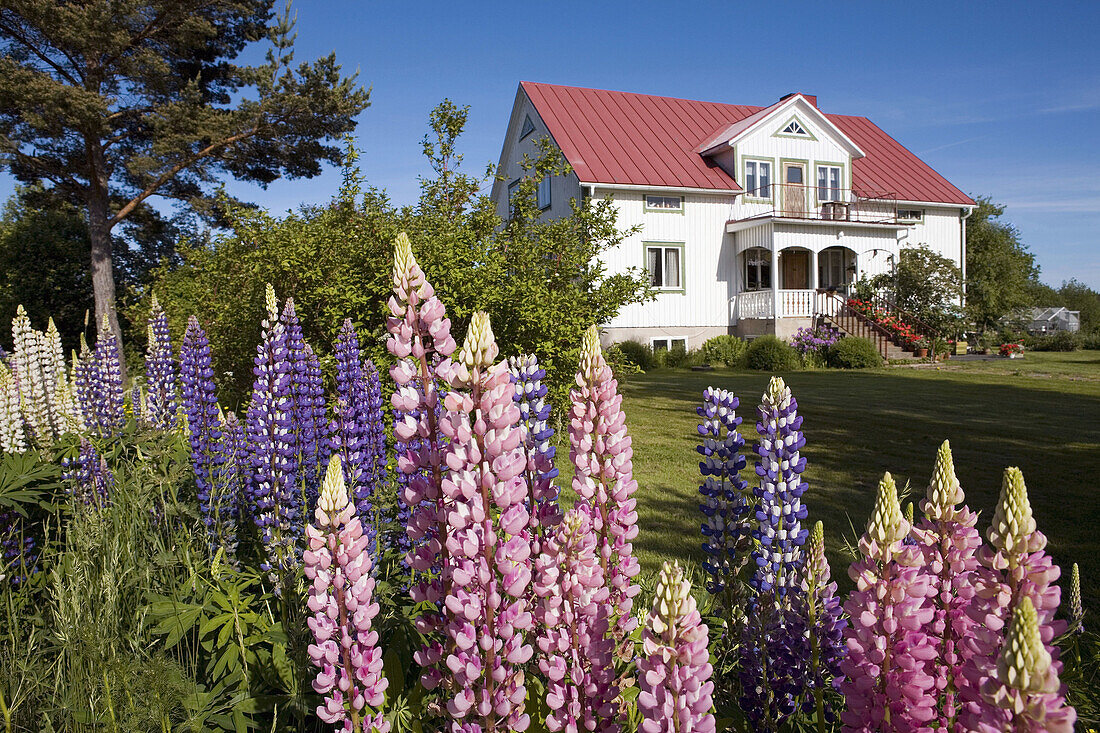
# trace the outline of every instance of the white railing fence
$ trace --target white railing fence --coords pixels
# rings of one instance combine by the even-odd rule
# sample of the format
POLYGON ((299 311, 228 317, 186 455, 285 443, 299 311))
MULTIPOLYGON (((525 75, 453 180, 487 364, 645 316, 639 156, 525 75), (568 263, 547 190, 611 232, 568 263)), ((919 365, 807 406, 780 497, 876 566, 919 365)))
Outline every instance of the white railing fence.
POLYGON ((769 290, 743 292, 735 296, 732 309, 735 320, 744 319, 770 319, 776 317, 811 317, 819 315, 835 316, 840 306, 840 299, 830 297, 828 293, 820 293, 811 289, 780 289, 778 293, 778 310, 773 305, 773 291, 769 290))
POLYGON ((773 317, 772 291, 768 290, 752 291, 740 293, 737 297, 737 319, 765 319, 773 317))

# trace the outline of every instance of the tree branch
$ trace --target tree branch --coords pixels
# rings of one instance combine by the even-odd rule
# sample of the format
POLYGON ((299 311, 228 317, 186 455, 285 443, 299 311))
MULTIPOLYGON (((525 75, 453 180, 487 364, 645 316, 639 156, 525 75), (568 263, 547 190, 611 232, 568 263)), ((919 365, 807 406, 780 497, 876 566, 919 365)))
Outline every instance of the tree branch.
POLYGON ((63 67, 50 58, 15 28, 6 23, 0 17, 0 29, 16 40, 42 61, 52 68, 73 86, 81 86, 81 83, 74 77, 63 67))

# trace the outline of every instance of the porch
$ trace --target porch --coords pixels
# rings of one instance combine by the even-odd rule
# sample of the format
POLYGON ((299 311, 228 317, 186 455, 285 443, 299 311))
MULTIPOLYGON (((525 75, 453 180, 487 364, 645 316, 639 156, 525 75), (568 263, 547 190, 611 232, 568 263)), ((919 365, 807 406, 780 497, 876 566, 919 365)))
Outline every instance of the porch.
POLYGON ((747 319, 804 318, 814 318, 821 315, 836 316, 848 292, 846 288, 842 290, 788 289, 746 291, 735 296, 733 322, 747 319))

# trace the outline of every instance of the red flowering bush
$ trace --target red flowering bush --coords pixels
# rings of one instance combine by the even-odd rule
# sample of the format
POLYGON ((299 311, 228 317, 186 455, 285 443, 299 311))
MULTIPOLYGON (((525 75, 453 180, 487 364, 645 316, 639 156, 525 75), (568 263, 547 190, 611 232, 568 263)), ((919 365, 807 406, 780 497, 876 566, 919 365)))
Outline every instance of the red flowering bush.
POLYGON ((1000 346, 1000 355, 1007 357, 1016 354, 1022 354, 1024 350, 1023 345, 1019 343, 1005 343, 1000 346))

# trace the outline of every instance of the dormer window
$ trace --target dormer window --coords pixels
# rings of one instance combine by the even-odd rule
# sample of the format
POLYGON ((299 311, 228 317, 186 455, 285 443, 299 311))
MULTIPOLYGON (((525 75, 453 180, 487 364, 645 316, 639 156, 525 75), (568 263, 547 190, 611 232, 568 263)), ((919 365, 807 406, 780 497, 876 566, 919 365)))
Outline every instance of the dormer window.
POLYGON ((523 125, 520 132, 519 138, 522 139, 535 130, 535 125, 528 114, 525 118, 523 125))
POLYGON ((775 133, 776 136, 801 138, 809 140, 814 140, 816 139, 809 131, 803 123, 796 117, 792 117, 779 131, 775 133))
POLYGON ((797 120, 792 120, 783 130, 784 134, 801 135, 807 135, 805 130, 797 120))

